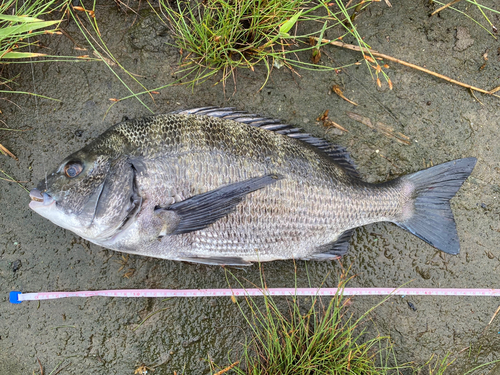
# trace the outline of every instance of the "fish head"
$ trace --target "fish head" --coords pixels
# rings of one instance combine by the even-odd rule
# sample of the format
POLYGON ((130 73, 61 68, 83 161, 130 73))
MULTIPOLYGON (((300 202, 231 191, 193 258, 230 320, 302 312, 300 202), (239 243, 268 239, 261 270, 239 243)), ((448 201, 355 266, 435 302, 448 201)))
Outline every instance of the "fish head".
POLYGON ((134 166, 126 157, 113 155, 93 153, 84 148, 63 160, 58 167, 37 185, 30 193, 31 200, 29 207, 55 224, 71 231, 86 239, 98 243, 112 237, 134 218, 140 208, 142 201, 137 192, 134 166))

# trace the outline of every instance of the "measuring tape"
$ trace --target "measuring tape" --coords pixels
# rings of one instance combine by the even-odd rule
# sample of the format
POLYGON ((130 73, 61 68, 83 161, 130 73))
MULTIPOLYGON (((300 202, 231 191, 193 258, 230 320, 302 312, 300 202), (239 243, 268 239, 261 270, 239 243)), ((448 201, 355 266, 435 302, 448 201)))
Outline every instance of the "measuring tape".
POLYGON ((59 292, 24 293, 17 291, 10 292, 9 301, 14 304, 18 304, 24 301, 35 300, 47 300, 71 297, 91 297, 95 296, 110 297, 134 297, 138 298, 151 297, 202 297, 243 296, 333 296, 337 294, 348 295, 420 295, 443 296, 500 296, 500 289, 477 289, 435 288, 315 288, 272 288, 262 289, 256 288, 254 289, 146 289, 103 290, 93 291, 59 292))

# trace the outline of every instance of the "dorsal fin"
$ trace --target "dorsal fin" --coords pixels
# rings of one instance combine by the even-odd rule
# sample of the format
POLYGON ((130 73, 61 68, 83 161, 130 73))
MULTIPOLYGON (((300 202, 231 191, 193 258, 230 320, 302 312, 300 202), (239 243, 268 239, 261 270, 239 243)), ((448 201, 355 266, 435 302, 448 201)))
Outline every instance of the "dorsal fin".
POLYGON ((171 114, 200 115, 215 117, 223 119, 227 119, 272 131, 276 133, 300 140, 312 146, 326 154, 340 166, 353 178, 360 179, 355 165, 348 152, 344 147, 332 144, 324 139, 315 137, 305 133, 300 129, 287 124, 282 123, 280 120, 268 118, 242 111, 238 111, 230 107, 220 108, 222 107, 202 107, 185 110, 179 110, 171 112, 171 114))

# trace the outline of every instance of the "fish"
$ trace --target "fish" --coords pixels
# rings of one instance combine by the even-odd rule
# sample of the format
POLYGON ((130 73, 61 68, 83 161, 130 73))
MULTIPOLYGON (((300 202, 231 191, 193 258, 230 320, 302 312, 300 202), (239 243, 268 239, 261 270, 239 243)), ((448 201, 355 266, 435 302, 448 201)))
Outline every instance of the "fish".
POLYGON ((445 253, 458 255, 460 247, 455 221, 449 202, 472 171, 477 158, 471 157, 455 160, 378 184, 363 181, 346 149, 306 133, 281 121, 228 108, 204 107, 133 119, 126 119, 113 126, 80 150, 68 156, 30 192, 31 201, 29 207, 41 216, 91 242, 111 250, 157 258, 213 265, 243 266, 258 262, 293 259, 298 260, 337 260, 348 252, 350 239, 355 228, 377 222, 392 222, 445 253))

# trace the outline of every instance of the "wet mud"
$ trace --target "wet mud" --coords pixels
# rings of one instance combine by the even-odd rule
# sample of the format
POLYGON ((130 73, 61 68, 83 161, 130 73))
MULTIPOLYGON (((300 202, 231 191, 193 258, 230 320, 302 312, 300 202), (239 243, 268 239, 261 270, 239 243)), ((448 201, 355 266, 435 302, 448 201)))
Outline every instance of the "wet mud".
MULTIPOLYGON (((478 160, 476 168, 452 202, 462 249, 458 257, 443 254, 392 224, 371 225, 357 230, 348 255, 340 262, 356 276, 348 286, 397 287, 407 283, 412 287, 497 288, 500 263, 500 156, 499 137, 500 99, 478 93, 474 98, 468 90, 391 62, 388 74, 395 88, 377 87, 365 65, 351 67, 340 73, 299 71, 300 77, 286 69, 275 69, 267 85, 259 90, 265 78, 265 67, 236 73, 236 86, 229 80, 225 92, 213 80, 195 87, 175 86, 160 91, 153 100, 145 94, 140 98, 156 113, 200 106, 228 106, 281 119, 348 148, 363 177, 370 182, 383 181, 456 158, 475 156, 478 160), (409 144, 400 143, 350 116, 350 112, 386 125, 410 138, 409 144), (345 133, 327 128, 315 120, 327 109, 331 119, 349 130, 345 133), (332 85, 341 85, 345 96, 359 104, 355 107, 332 92, 332 85)), ((211 360, 224 367, 237 360, 241 345, 249 336, 248 328, 236 305, 228 298, 180 299, 131 299, 109 298, 68 299, 11 305, 6 294, 13 289, 28 292, 139 288, 227 288, 225 268, 130 256, 100 248, 55 225, 28 209, 29 194, 13 182, 0 181, 0 299, 0 374, 28 374, 39 370, 38 357, 48 375, 62 361, 60 374, 132 374, 142 363, 156 368, 154 374, 209 374, 211 360), (159 311, 140 325, 145 317, 159 311)), ((2 156, 0 168, 30 189, 57 163, 124 117, 147 116, 150 112, 134 98, 112 105, 111 99, 130 94, 102 62, 73 62, 44 63, 8 67, 9 76, 21 75, 16 81, 21 89, 56 98, 59 102, 25 96, 12 96, 0 101, 0 118, 10 128, 23 129, 23 132, 1 131, 1 143, 19 157, 19 162, 2 156)), ((499 42, 462 15, 449 11, 431 18, 427 1, 392 0, 392 9, 380 1, 356 18, 360 33, 373 49, 488 90, 500 84, 499 42)), ((461 374, 474 365, 500 358, 500 316, 488 324, 500 302, 491 297, 391 297, 370 315, 380 333, 391 335, 398 361, 424 364, 432 354, 457 358, 449 374, 461 374)), ((179 56, 168 33, 149 11, 125 14, 111 2, 98 6, 96 11, 103 39, 120 63, 151 89, 174 81, 179 56)), ((313 263, 287 261, 264 264, 267 286, 307 285, 335 286, 341 266, 338 262, 313 263)), ((73 22, 63 26, 75 42, 65 37, 45 39, 46 49, 63 56, 90 52, 76 51, 74 46, 89 47, 73 22)), ((355 52, 325 46, 320 64, 339 66, 360 58, 355 52)), ((355 297, 350 309, 357 315, 381 301, 381 297, 355 297)), ((236 277, 260 284, 257 266, 246 270, 230 270, 236 277)), ((141 89, 120 73, 135 92, 141 89)), ((498 9, 496 0, 482 2, 498 9)), ((477 19, 482 16, 474 9, 470 10, 477 19)))

